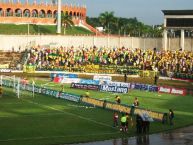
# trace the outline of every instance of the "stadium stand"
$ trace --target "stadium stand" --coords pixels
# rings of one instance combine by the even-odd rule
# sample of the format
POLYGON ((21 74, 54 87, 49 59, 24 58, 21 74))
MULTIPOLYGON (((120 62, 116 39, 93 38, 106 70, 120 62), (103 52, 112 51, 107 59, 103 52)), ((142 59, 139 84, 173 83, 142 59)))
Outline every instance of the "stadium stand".
POLYGON ((102 48, 92 47, 88 48, 80 47, 76 48, 72 47, 70 48, 62 47, 55 48, 43 47, 37 46, 39 47, 31 48, 28 52, 27 65, 35 65, 37 70, 56 70, 79 71, 85 71, 85 66, 92 65, 97 68, 103 68, 103 69, 107 68, 113 70, 117 70, 109 73, 121 73, 119 72, 130 74, 134 74, 138 73, 138 70, 142 70, 159 71, 161 76, 185 76, 181 74, 185 74, 188 78, 192 79, 193 69, 193 52, 179 51, 181 50, 171 51, 156 51, 156 49, 149 49, 145 51, 139 48, 134 49, 124 48, 126 47, 109 49, 107 48, 102 48), (126 69, 125 72, 123 72, 123 69, 126 69))

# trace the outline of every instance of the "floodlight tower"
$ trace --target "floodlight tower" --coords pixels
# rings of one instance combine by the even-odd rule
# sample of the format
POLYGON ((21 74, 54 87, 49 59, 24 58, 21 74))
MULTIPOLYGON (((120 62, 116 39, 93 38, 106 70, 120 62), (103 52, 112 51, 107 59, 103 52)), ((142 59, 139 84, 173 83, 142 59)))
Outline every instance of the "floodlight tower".
POLYGON ((57 9, 57 34, 61 34, 61 0, 58 0, 57 7, 58 11, 57 9))

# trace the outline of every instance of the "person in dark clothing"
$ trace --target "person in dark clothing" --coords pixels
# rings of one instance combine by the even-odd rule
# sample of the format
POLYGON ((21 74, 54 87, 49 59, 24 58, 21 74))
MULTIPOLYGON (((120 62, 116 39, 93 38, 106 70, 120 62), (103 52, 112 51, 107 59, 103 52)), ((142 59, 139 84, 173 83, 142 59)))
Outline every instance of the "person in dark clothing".
POLYGON ((157 85, 158 77, 158 75, 156 73, 154 79, 154 84, 157 85))
POLYGON ((124 77, 124 81, 126 84, 127 80, 127 74, 125 72, 124 77))
POLYGON ((103 109, 107 108, 106 107, 107 102, 108 101, 104 100, 103 105, 103 109))
POLYGON ((169 121, 170 125, 171 125, 175 124, 173 123, 174 113, 172 109, 169 109, 169 121))
POLYGON ((118 119, 119 117, 117 112, 114 112, 113 119, 113 125, 114 127, 118 127, 118 119))
POLYGON ((142 119, 138 113, 136 116, 136 131, 138 134, 142 133, 142 119))

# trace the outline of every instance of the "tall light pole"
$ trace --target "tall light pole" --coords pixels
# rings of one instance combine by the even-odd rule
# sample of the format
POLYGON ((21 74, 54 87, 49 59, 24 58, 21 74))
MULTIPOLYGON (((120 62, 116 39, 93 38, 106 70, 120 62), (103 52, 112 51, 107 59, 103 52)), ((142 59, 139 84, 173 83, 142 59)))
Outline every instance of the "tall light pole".
POLYGON ((61 34, 61 0, 58 0, 58 1, 57 5, 58 3, 57 8, 58 6, 57 15, 57 34, 61 34))

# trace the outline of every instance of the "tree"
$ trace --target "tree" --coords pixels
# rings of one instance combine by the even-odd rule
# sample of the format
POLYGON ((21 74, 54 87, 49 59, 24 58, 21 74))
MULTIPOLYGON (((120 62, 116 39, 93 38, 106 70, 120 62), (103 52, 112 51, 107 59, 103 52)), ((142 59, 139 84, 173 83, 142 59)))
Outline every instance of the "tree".
POLYGON ((113 33, 121 35, 120 34, 120 25, 121 27, 120 19, 116 17, 115 19, 114 17, 113 28, 114 26, 113 31, 114 29, 113 33))
POLYGON ((110 32, 110 28, 112 25, 115 19, 114 14, 114 12, 106 12, 108 11, 105 12, 100 14, 99 19, 100 22, 105 29, 105 30, 108 34, 110 32))
MULTIPOLYGON (((66 14, 62 13, 61 16, 61 24, 63 28, 64 36, 66 33, 66 28, 69 27, 73 26, 74 24, 72 20, 72 17, 66 14)), ((56 23, 57 19, 57 17, 55 20, 56 23)))
POLYGON ((105 30, 107 33, 111 32, 111 34, 126 35, 124 36, 128 35, 132 37, 162 37, 163 30, 163 26, 161 25, 156 25, 153 27, 149 25, 146 25, 138 20, 136 17, 132 18, 129 18, 115 17, 113 12, 103 12, 105 13, 101 13, 98 18, 91 18, 87 17, 87 23, 95 27, 103 26, 105 30))

